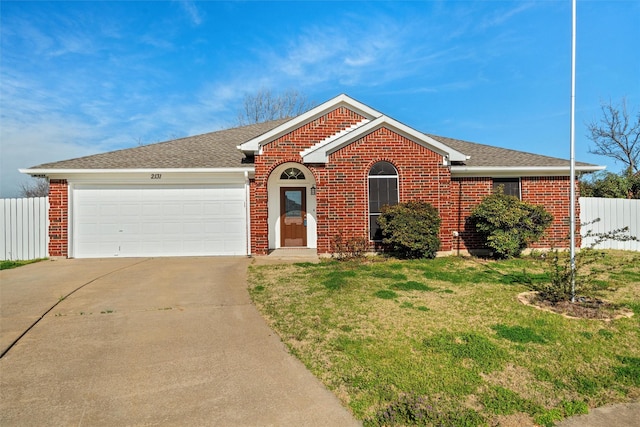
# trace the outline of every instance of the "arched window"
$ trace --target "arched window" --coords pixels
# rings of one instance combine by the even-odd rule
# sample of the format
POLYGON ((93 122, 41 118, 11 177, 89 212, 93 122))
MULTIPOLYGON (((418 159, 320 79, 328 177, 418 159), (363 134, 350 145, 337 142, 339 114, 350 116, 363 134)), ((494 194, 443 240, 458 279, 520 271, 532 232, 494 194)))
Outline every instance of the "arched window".
POLYGON ((376 241, 382 240, 382 236, 380 228, 376 219, 380 216, 381 210, 384 205, 393 205, 398 203, 398 174, 396 169, 390 162, 382 161, 373 165, 370 170, 368 179, 369 183, 369 211, 370 239, 376 241))
POLYGON ((296 168, 292 167, 291 167, 282 172, 280 179, 285 180, 304 180, 305 178, 304 173, 300 170, 296 168))

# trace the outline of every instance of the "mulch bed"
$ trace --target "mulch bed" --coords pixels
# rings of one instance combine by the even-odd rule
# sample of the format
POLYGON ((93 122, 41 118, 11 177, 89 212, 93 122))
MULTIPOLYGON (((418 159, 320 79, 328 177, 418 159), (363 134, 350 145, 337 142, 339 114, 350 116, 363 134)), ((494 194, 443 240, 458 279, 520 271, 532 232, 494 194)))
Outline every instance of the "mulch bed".
POLYGON ((541 298, 538 292, 525 292, 518 295, 518 300, 522 303, 542 310, 551 312, 562 315, 568 318, 577 319, 592 319, 609 321, 624 317, 631 317, 634 313, 630 310, 600 299, 595 298, 577 297, 575 302, 567 301, 563 301, 555 303, 550 302, 541 298))

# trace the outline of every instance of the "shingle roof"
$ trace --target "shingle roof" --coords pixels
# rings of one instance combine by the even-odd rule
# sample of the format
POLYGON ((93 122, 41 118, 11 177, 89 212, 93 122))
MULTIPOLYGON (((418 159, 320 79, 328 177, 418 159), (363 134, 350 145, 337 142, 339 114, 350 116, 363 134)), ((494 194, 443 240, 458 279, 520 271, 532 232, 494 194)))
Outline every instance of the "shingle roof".
MULTIPOLYGON (((29 169, 134 169, 175 168, 179 169, 208 168, 240 168, 247 165, 242 163, 244 155, 236 146, 265 133, 286 122, 287 119, 273 121, 219 131, 153 144, 67 160, 38 165, 29 169)), ((427 134, 430 137, 470 157, 464 164, 470 167, 527 167, 534 166, 549 167, 570 165, 568 160, 497 147, 427 134)), ((586 163, 575 163, 582 166, 594 166, 586 163)))
MULTIPOLYGON (((569 167, 569 160, 498 147, 433 135, 427 135, 452 148, 465 154, 471 158, 465 162, 465 166, 474 167, 552 167, 556 166, 561 167, 569 167)), ((576 162, 576 165, 583 166, 595 166, 588 163, 576 162)))
POLYGON ((236 148, 240 144, 264 133, 287 121, 287 119, 278 120, 208 133, 174 140, 72 159, 38 165, 30 169, 142 169, 165 168, 239 168, 245 166, 242 162, 244 156, 242 152, 236 148))

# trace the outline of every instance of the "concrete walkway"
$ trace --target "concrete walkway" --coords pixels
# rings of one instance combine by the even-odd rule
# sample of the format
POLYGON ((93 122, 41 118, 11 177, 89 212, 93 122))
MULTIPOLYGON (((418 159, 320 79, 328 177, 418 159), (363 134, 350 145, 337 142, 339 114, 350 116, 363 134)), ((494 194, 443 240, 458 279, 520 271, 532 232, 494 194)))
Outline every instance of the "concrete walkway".
POLYGON ((78 290, 62 300, 0 359, 0 425, 97 425, 346 426, 359 424, 331 393, 292 356, 250 303, 245 280, 246 269, 251 261, 245 258, 158 258, 151 259, 67 260, 48 261, 0 272, 0 343, 4 349, 63 296, 78 290))
POLYGON ((267 256, 256 256, 252 258, 252 264, 257 265, 285 264, 302 263, 319 263, 320 259, 316 249, 298 248, 282 248, 271 251, 267 256))
POLYGON ((589 414, 575 416, 564 420, 555 427, 636 427, 640 426, 640 402, 631 403, 610 405, 590 410, 589 414))

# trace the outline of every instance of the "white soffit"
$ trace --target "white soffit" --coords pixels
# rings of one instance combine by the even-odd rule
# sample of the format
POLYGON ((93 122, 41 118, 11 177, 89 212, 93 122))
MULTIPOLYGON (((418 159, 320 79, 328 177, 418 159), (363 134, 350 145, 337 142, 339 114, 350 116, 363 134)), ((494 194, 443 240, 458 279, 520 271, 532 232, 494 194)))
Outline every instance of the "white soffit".
MULTIPOLYGON (((451 166, 451 172, 452 177, 511 177, 534 176, 570 176, 570 168, 568 164, 567 166, 549 166, 497 167, 479 166, 475 167, 461 166, 451 166)), ((607 166, 589 165, 587 166, 576 166, 576 171, 586 173, 594 172, 604 170, 607 166)))

